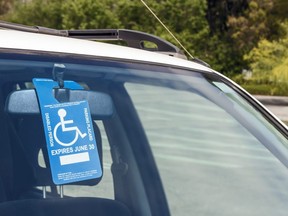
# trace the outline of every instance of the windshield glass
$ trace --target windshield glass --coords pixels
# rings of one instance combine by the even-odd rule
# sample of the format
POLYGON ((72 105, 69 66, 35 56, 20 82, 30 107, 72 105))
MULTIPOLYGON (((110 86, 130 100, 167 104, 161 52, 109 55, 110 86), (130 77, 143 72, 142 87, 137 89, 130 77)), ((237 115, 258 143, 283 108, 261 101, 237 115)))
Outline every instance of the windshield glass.
POLYGON ((125 85, 130 93, 142 121, 157 161, 169 202, 172 215, 281 215, 287 215, 288 190, 287 169, 266 149, 278 148, 283 150, 282 154, 287 154, 286 149, 283 149, 283 145, 287 145, 287 140, 266 121, 261 114, 245 101, 234 91, 221 81, 208 80, 200 77, 182 77, 185 87, 170 83, 169 87, 142 85, 129 83, 125 85))
MULTIPOLYGON (((204 73, 175 68, 107 61, 90 61, 60 59, 65 66, 65 79, 77 81, 86 90, 103 92, 111 96, 115 111, 112 118, 94 122, 100 128, 104 174, 101 182, 91 187, 80 189, 80 185, 65 185, 65 196, 99 197, 118 200, 126 204, 135 215, 151 215, 167 201, 171 215, 224 216, 240 216, 244 215, 261 216, 287 215, 288 209, 288 170, 283 164, 288 164, 287 138, 267 120, 265 116, 233 89, 231 83, 223 82, 223 78, 216 74, 204 73), (163 185, 165 196, 161 193, 163 185), (118 164, 122 164, 119 172, 118 164)), ((33 78, 52 78, 53 65, 57 62, 48 58, 44 60, 0 60, 0 71, 3 111, 6 98, 13 91, 34 88, 31 82, 33 78)), ((23 135, 21 123, 24 129, 33 124, 31 119, 23 126, 26 117, 12 116, 13 120, 6 130, 13 130, 12 135, 20 139, 10 145, 26 146, 26 139, 36 139, 37 135, 23 135)), ((42 168, 48 168, 44 150, 37 152, 37 160, 29 161, 30 153, 26 157, 28 166, 38 160, 42 168)), ((30 198, 27 192, 30 186, 42 190, 43 182, 36 184, 28 179, 24 191, 18 191, 20 197, 30 198)), ((48 184, 52 196, 54 184, 48 184)), ((19 147, 21 154, 26 154, 24 147, 19 147)), ((15 155, 12 160, 17 161, 19 156, 15 155)), ((1 125, 8 125, 2 120, 1 125)), ((22 173, 24 169, 20 166, 22 173)))
POLYGON ((287 170, 268 149, 280 158, 287 154, 287 140, 257 111, 233 90, 221 81, 208 79, 203 76, 182 76, 178 75, 177 79, 166 81, 166 84, 151 85, 135 83, 126 83, 125 86, 132 98, 147 135, 160 171, 172 215, 250 215, 287 215, 288 190, 288 175, 287 170))

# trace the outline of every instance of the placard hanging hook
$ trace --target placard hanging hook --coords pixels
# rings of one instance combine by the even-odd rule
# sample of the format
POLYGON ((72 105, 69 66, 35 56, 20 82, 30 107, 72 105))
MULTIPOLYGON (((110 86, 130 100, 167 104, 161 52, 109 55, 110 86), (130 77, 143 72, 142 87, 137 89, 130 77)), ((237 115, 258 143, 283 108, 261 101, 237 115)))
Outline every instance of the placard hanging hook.
POLYGON ((55 63, 53 69, 52 73, 53 77, 53 80, 58 82, 59 88, 63 88, 64 86, 64 73, 66 68, 64 64, 61 64, 55 63))

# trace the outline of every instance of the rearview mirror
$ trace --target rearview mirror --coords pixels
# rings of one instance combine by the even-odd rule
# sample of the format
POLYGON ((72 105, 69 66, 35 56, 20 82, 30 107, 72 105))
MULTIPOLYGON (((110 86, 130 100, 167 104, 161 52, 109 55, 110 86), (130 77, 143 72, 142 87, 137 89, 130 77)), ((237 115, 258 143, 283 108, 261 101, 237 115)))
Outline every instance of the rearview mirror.
MULTIPOLYGON (((60 103, 69 102, 83 101, 84 100, 88 101, 91 114, 92 118, 96 120, 102 120, 111 117, 113 114, 114 109, 113 104, 111 97, 107 94, 99 92, 83 90, 58 89, 53 89, 54 96, 60 103)), ((28 90, 21 90, 12 92, 8 97, 6 101, 6 106, 5 108, 8 113, 12 115, 40 115, 40 111, 39 104, 36 92, 33 88, 28 90)))

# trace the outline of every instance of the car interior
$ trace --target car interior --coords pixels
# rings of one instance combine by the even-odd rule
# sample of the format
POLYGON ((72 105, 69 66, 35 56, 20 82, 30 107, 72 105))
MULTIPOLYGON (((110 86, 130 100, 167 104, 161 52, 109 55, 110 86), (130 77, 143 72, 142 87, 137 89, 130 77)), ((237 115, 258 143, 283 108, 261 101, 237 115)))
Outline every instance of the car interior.
POLYGON ((0 54, 0 137, 0 216, 10 216, 35 215, 39 216, 58 215, 76 216, 81 215, 135 215, 139 216, 160 215, 192 215, 231 215, 231 211, 238 215, 246 215, 247 211, 263 216, 275 211, 266 204, 273 201, 279 215, 285 215, 287 206, 282 194, 288 184, 287 169, 287 140, 279 128, 273 126, 275 120, 270 121, 265 110, 253 100, 249 102, 238 89, 219 75, 197 71, 136 62, 130 62, 62 54, 32 53, 0 54), (34 78, 43 79, 51 79, 60 84, 50 93, 60 102, 73 102, 84 99, 88 101, 103 175, 96 178, 64 184, 55 184, 51 170, 51 163, 45 138, 37 91, 33 82, 34 78), (63 89, 60 85, 61 81, 53 76, 54 65, 60 63, 66 66, 63 89), (68 79, 82 86, 83 90, 65 88, 65 83, 68 79), (280 194, 275 194, 274 188, 279 188, 280 194), (236 208, 239 203, 243 206, 240 210, 236 208), (232 211, 230 206, 236 206, 232 211))
MULTIPOLYGON (((108 198, 95 194, 87 196, 73 197, 69 195, 69 187, 76 191, 83 189, 101 187, 102 177, 83 181, 70 183, 66 185, 56 185, 52 180, 43 126, 36 94, 31 81, 34 77, 52 78, 42 74, 35 75, 36 68, 27 66, 23 68, 21 67, 9 68, 8 74, 3 67, 0 72, 2 93, 0 114, 2 119, 0 129, 1 138, 0 169, 0 215, 6 216, 27 215, 121 215, 151 215, 151 208, 161 211, 161 201, 157 200, 161 191, 161 182, 143 131, 132 104, 123 87, 123 83, 113 84, 108 80, 93 80, 89 77, 67 76, 67 79, 73 79, 85 87, 84 96, 89 101, 93 123, 94 132, 102 168, 103 168, 103 157, 102 136, 98 124, 102 125, 102 131, 108 139, 111 158, 111 163, 107 169, 103 169, 105 177, 107 172, 111 174, 113 195, 108 198), (135 118, 132 125, 126 120, 135 118), (105 95, 104 99, 97 97, 97 95, 105 95), (147 157, 150 162, 144 166, 140 164, 147 163, 147 157), (95 94, 97 100, 92 100, 95 94), (123 94, 126 99, 123 103, 123 94), (132 142, 136 143, 133 148, 132 142)), ((69 93, 70 97, 68 101, 79 100, 74 98, 72 89, 69 93)), ((83 94, 79 97, 83 99, 83 94)))
MULTIPOLYGON (((123 204, 114 200, 106 200, 98 198, 65 199, 57 200, 57 202, 51 198, 52 206, 49 198, 57 196, 56 186, 51 179, 51 173, 47 153, 46 144, 42 122, 42 120, 39 114, 34 115, 26 112, 22 115, 18 113, 9 116, 10 112, 6 110, 8 112, 10 136, 10 143, 13 145, 11 154, 17 154, 17 159, 14 170, 14 174, 20 175, 18 177, 14 176, 12 181, 8 179, 2 180, 10 184, 14 184, 9 187, 4 188, 12 188, 12 194, 9 190, 2 194, 2 200, 4 201, 13 197, 19 197, 22 201, 17 201, 16 208, 13 202, 9 202, 5 205, 1 205, 0 210, 4 208, 5 210, 5 214, 9 212, 9 205, 11 213, 15 211, 20 213, 27 212, 31 216, 30 210, 33 209, 33 212, 45 212, 46 215, 50 215, 63 214, 58 210, 63 209, 66 214, 73 215, 80 211, 81 215, 84 215, 83 211, 79 209, 79 205, 85 204, 85 215, 91 215, 91 213, 96 211, 103 215, 130 215, 128 208, 123 204), (38 197, 40 193, 34 192, 31 189, 39 186, 44 187, 43 196, 47 200, 41 199, 42 197, 38 197), (40 151, 42 151, 46 167, 42 168, 38 162, 38 156, 40 151), (46 196, 45 187, 51 187, 51 192, 46 196), (29 200, 33 198, 33 199, 38 198, 38 204, 35 204, 35 200, 29 200), (22 161, 18 159, 22 157, 22 161), (21 179, 21 181, 17 181, 17 179, 21 179)), ((94 122, 94 128, 95 136, 97 139, 97 146, 100 153, 100 158, 102 158, 102 154, 101 137, 100 132, 96 124, 94 122)), ((80 185, 93 186, 100 182, 101 178, 95 179, 79 182, 80 185)), ((7 98, 6 107, 9 107, 10 99, 12 94, 7 98)), ((23 111, 23 106, 18 109, 23 111)), ((26 107, 30 107, 28 103, 26 107)))

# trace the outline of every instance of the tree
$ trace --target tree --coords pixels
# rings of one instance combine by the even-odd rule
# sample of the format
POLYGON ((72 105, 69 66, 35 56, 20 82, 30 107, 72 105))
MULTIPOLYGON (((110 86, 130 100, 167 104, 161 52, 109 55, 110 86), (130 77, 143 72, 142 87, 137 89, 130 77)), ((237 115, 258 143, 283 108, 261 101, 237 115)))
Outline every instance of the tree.
POLYGON ((282 21, 288 18, 288 1, 286 0, 274 0, 274 7, 272 11, 271 12, 272 14, 278 18, 282 19, 282 21))
POLYGON ((228 31, 228 27, 227 23, 229 16, 236 17, 237 17, 243 14, 244 12, 248 7, 248 0, 207 0, 207 19, 209 23, 211 34, 217 33, 219 32, 223 33, 228 31))
POLYGON ((238 17, 244 14, 248 7, 248 0, 207 0, 207 10, 206 15, 209 26, 210 37, 207 37, 208 48, 210 49, 211 56, 209 57, 209 61, 212 66, 216 69, 223 73, 229 74, 232 73, 240 73, 246 66, 246 64, 242 57, 241 51, 239 51, 239 47, 234 45, 235 43, 229 32, 231 27, 229 25, 228 21, 230 17, 238 17))
POLYGON ((62 28, 62 0, 33 0, 25 2, 19 0, 15 0, 14 5, 9 12, 3 18, 8 21, 18 23, 35 26, 36 25, 54 28, 62 28))
MULTIPOLYGON (((287 9, 288 2, 285 0, 177 0, 144 0, 158 16, 175 35, 178 39, 191 53, 207 62, 214 68, 223 73, 241 73, 242 70, 249 68, 250 61, 247 57, 249 52, 257 46, 258 42, 265 38, 268 41, 276 41, 285 34, 285 30, 281 24, 286 18, 288 13, 287 9)), ((6 20, 19 23, 31 25, 40 25, 58 29, 115 28, 125 28, 143 31, 159 36, 179 46, 169 34, 144 6, 141 1, 129 0, 104 0, 100 1, 92 0, 31 0, 27 1, 19 0, 14 0, 14 5, 8 14, 2 17, 6 20)), ((9 0, 0 0, 5 1, 9 2, 9 0)))
POLYGON ((221 61, 226 61, 229 65, 222 65, 220 71, 225 72, 232 70, 237 73, 239 73, 244 69, 250 68, 248 58, 242 58, 246 55, 256 46, 261 39, 276 40, 283 36, 283 29, 279 21, 280 14, 276 12, 276 5, 283 5, 284 0, 207 0, 208 7, 207 10, 207 18, 210 28, 210 33, 213 39, 218 36, 221 47, 228 49, 224 51, 220 49, 215 52, 217 58, 216 62, 221 65, 221 61))
POLYGON ((273 8, 274 5, 272 0, 250 0, 249 4, 249 8, 245 11, 243 15, 239 16, 230 16, 228 19, 228 24, 230 28, 229 33, 234 41, 236 46, 240 48, 244 54, 250 51, 258 42, 262 38, 268 38, 266 39, 278 37, 280 33, 280 25, 276 24, 277 20, 273 19, 272 18, 269 13, 273 8))
POLYGON ((264 80, 271 80, 272 74, 273 69, 278 65, 281 64, 287 53, 287 44, 286 40, 274 41, 268 41, 267 39, 263 39, 259 41, 258 46, 254 48, 247 55, 243 56, 250 61, 250 66, 253 72, 253 76, 258 79, 264 80))
POLYGON ((22 1, 18 0, 14 7, 11 10, 7 16, 3 18, 12 22, 20 23, 33 26, 36 25, 54 28, 59 29, 76 29, 83 28, 81 29, 90 28, 109 28, 116 27, 120 24, 113 12, 116 9, 112 8, 115 6, 114 1, 110 0, 95 1, 91 0, 47 0, 31 0, 23 3, 22 1))
POLYGON ((71 0, 69 1, 64 1, 62 5, 62 28, 67 29, 86 29, 109 28, 119 28, 121 25, 119 19, 116 17, 115 12, 118 6, 114 0, 104 0, 100 1, 90 0, 71 0))
MULTIPOLYGON (((206 13, 206 2, 202 0, 169 0, 153 1, 151 0, 146 2, 162 21, 175 35, 180 41, 192 54, 205 59, 210 54, 206 53, 206 42, 209 35, 209 27, 205 17, 206 13)), ((140 1, 125 0, 120 2, 118 13, 123 27, 126 28, 144 31, 162 37, 179 46, 169 34, 162 26, 145 7, 140 1)))
MULTIPOLYGON (((288 89, 288 31, 286 31, 286 36, 278 40, 268 41, 270 40, 264 39, 260 40, 257 47, 255 47, 244 57, 249 60, 251 69, 253 73, 252 79, 257 81, 259 83, 267 83, 272 86, 274 86, 274 90, 270 93, 272 94, 276 91, 287 95, 288 89)), ((288 23, 282 23, 282 24, 286 30, 288 27, 288 23)))
POLYGON ((6 14, 12 6, 13 2, 13 0, 0 0, 0 16, 6 14))

